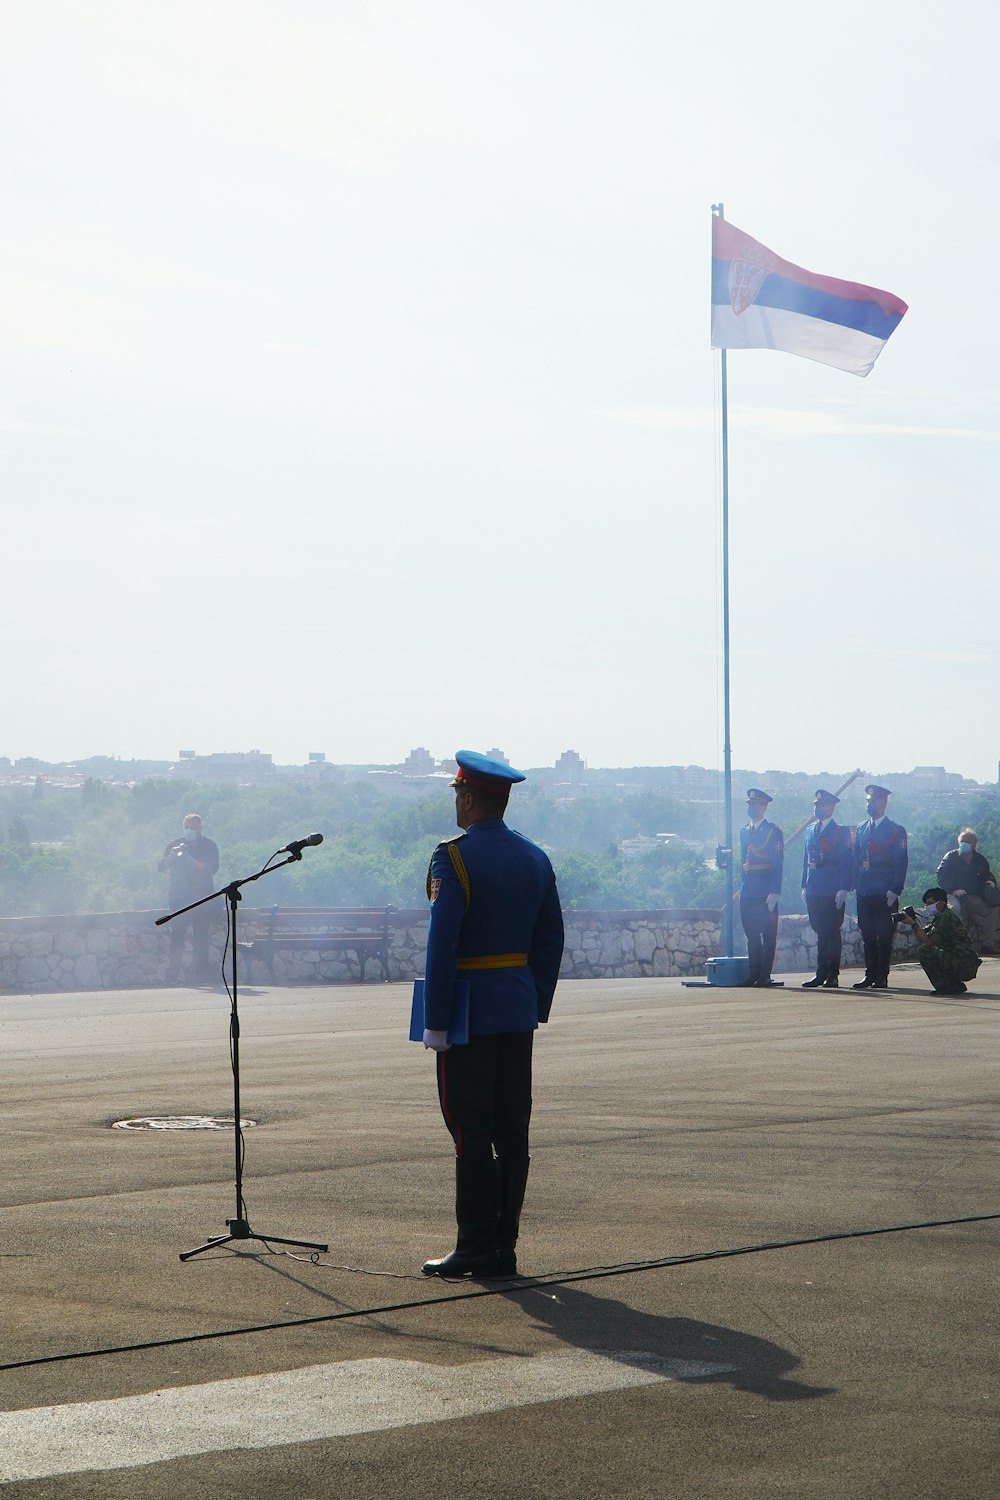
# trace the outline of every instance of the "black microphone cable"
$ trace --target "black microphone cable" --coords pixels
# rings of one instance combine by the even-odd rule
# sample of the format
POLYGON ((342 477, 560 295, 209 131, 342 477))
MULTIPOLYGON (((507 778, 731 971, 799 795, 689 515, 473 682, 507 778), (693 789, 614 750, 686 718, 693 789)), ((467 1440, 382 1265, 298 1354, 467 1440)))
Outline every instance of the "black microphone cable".
MULTIPOLYGON (((839 1231, 743 1246, 574 1270, 543 1273, 535 1277, 516 1277, 485 1286, 476 1283, 474 1289, 395 1303, 280 1320, 115 1346, 66 1352, 1 1363, 0 1372, 123 1353, 131 1353, 258 1333, 319 1325, 336 1321, 372 1317, 455 1302, 510 1295, 517 1292, 670 1268, 775 1251, 920 1230, 1000 1221, 1000 1212, 987 1213, 839 1231)), ((309 1257, 316 1265, 324 1265, 315 1257, 309 1257)), ((359 1274, 388 1274, 363 1271, 359 1274)))

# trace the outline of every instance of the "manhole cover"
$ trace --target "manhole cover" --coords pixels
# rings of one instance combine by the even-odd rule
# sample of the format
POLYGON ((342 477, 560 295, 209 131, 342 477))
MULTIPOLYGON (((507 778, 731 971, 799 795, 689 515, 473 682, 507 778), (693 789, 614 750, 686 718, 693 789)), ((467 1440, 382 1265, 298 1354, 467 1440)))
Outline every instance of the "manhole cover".
MULTIPOLYGON (((132 1130, 231 1130, 234 1125, 234 1118, 200 1116, 134 1117, 113 1122, 112 1128, 132 1130)), ((240 1122, 241 1128, 255 1127, 256 1122, 250 1119, 242 1118, 240 1122)))

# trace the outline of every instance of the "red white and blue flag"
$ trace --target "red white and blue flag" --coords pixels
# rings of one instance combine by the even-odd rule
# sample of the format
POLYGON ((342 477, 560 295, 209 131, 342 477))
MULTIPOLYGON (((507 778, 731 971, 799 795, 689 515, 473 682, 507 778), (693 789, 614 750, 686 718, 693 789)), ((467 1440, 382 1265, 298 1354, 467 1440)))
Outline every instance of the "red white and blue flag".
POLYGON ((711 347, 722 349, 767 348, 802 356, 865 377, 908 308, 896 295, 865 285, 815 274, 784 260, 726 220, 716 215, 713 219, 711 347))

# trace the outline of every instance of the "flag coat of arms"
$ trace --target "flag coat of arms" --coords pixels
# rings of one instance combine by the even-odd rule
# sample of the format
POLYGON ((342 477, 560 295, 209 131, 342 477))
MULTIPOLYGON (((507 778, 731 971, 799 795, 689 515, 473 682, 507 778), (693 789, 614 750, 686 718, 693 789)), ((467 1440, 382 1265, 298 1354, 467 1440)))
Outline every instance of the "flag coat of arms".
POLYGON ((869 286, 813 273, 784 260, 726 220, 716 215, 713 219, 711 347, 722 349, 768 348, 809 358, 865 377, 908 308, 895 294, 869 286))

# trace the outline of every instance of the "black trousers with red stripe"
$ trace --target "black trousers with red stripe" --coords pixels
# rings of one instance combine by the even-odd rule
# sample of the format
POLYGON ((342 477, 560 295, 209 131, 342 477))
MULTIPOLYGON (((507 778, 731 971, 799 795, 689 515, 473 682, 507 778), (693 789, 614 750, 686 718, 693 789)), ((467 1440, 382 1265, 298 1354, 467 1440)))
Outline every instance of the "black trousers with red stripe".
POLYGON ((532 1066, 533 1032, 511 1032, 470 1036, 469 1042, 437 1054, 437 1086, 442 1115, 454 1142, 459 1161, 481 1163, 494 1158, 512 1161, 527 1160, 532 1096, 532 1066))

